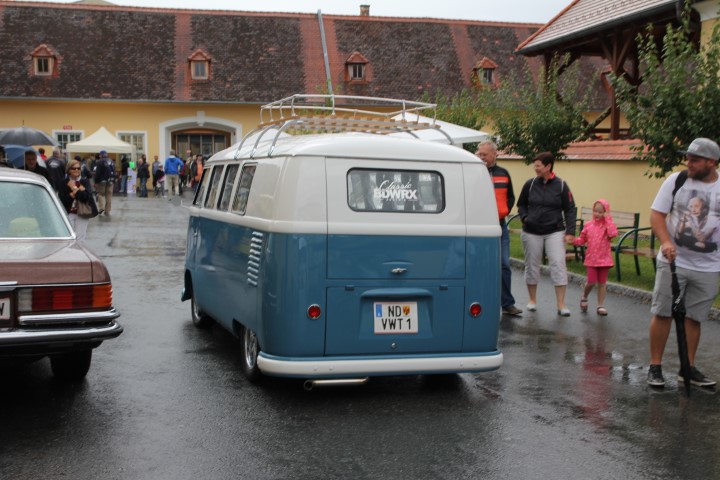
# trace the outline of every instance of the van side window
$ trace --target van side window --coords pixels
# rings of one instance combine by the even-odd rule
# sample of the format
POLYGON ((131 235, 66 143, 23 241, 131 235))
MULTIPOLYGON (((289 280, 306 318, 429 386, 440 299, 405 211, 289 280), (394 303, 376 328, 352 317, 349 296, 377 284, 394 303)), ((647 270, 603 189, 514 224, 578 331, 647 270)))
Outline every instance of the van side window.
POLYGON ((209 189, 209 193, 205 202, 204 206, 207 208, 214 208, 217 203, 218 195, 219 197, 220 183, 221 175, 223 170, 222 166, 214 166, 210 180, 209 189))
POLYGON ((207 175, 211 168, 207 168, 203 170, 202 175, 199 186, 193 200, 193 206, 202 206, 202 199, 204 198, 207 184, 209 176, 207 175))
POLYGON ((232 197, 232 191, 235 180, 240 165, 230 165, 227 169, 221 195, 220 203, 218 209, 221 211, 227 211, 232 197))
POLYGON ((366 212, 373 211, 431 213, 441 213, 444 209, 444 184, 442 176, 438 172, 420 171, 390 170, 368 169, 353 169, 347 173, 348 204, 350 208, 356 211, 366 212))
POLYGON ((256 168, 256 164, 242 166, 243 167, 241 175, 239 185, 236 191, 231 211, 234 213, 245 214, 250 190, 256 168))

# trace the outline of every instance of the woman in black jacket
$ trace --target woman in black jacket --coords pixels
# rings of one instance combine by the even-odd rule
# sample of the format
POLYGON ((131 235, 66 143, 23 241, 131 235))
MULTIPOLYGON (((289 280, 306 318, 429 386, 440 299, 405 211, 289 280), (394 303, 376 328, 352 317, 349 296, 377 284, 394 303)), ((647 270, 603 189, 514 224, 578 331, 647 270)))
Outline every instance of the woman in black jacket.
POLYGON ((523 225, 521 236, 525 255, 525 278, 529 295, 528 311, 535 311, 537 307, 537 285, 539 281, 540 266, 544 250, 548 258, 552 280, 555 286, 558 315, 569 316, 570 312, 564 301, 567 283, 566 252, 565 243, 572 243, 574 239, 577 210, 569 186, 553 173, 555 158, 550 152, 544 152, 537 155, 533 162, 536 177, 527 181, 524 185, 519 197, 517 206, 523 225))
POLYGON ((92 192, 89 180, 81 177, 81 162, 73 158, 67 165, 67 174, 65 183, 63 183, 59 193, 59 197, 68 214, 69 219, 75 231, 78 241, 84 241, 86 237, 88 224, 91 217, 84 217, 78 216, 78 202, 88 203, 92 213, 92 217, 97 216, 98 210, 92 192))

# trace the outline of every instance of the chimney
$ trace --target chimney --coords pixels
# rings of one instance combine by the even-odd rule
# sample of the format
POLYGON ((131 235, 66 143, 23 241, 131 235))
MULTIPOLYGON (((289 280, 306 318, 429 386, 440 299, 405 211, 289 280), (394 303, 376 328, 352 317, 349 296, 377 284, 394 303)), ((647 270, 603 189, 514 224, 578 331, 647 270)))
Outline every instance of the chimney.
POLYGON ((360 16, 369 16, 370 14, 370 5, 366 4, 364 5, 360 5, 360 16))

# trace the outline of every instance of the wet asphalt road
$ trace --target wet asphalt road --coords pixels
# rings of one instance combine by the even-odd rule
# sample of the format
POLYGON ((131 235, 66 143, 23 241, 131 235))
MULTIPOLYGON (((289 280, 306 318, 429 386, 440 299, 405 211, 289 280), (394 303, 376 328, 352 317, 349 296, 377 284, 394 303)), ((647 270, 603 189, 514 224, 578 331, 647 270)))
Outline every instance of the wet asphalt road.
MULTIPOLYGON (((612 296, 608 299, 609 318, 574 311, 569 319, 555 316, 552 285, 544 282, 539 289, 539 312, 502 320, 501 346, 506 364, 497 372, 461 375, 442 380, 419 377, 379 378, 364 386, 304 391, 297 380, 268 379, 261 387, 248 383, 241 374, 239 344, 223 330, 198 331, 191 324, 189 302, 180 303, 187 211, 176 201, 115 196, 113 217, 93 219, 89 229, 90 245, 105 261, 114 280, 114 297, 126 332, 95 350, 93 364, 85 383, 67 387, 52 381, 48 361, 0 369, 0 479, 293 479, 342 478, 365 479, 486 478, 629 479, 720 478, 718 393, 694 388, 689 400, 679 391, 673 377, 664 391, 646 387, 648 305, 630 297, 612 296)), ((709 376, 720 377, 720 325, 713 321, 705 326, 697 365, 709 376)), ((678 370, 674 334, 666 354, 666 374, 678 370)), ((514 274, 514 291, 521 306, 528 300, 519 271, 514 274)), ((569 305, 577 305, 579 287, 569 287, 569 305)))

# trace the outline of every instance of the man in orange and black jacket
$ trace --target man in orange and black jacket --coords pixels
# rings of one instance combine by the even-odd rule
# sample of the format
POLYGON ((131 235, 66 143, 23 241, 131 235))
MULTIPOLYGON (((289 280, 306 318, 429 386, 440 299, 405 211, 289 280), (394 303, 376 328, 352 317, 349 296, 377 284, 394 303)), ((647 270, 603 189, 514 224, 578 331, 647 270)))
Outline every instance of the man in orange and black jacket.
POLYGON ((509 315, 520 315, 523 311, 515 305, 515 300, 511 292, 511 272, 509 256, 510 241, 506 218, 515 204, 515 198, 510 174, 507 170, 497 165, 496 161, 497 153, 497 147, 494 142, 486 141, 479 144, 475 154, 486 163, 494 185, 494 189, 498 211, 499 222, 502 229, 501 246, 502 286, 501 298, 502 312, 509 315))

